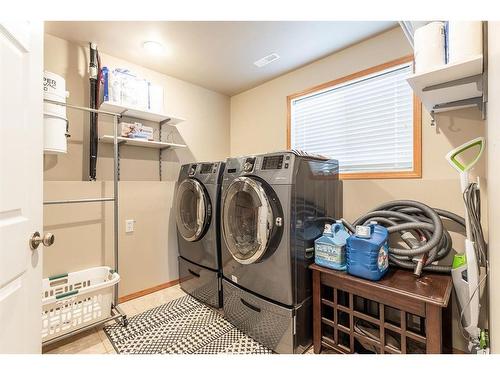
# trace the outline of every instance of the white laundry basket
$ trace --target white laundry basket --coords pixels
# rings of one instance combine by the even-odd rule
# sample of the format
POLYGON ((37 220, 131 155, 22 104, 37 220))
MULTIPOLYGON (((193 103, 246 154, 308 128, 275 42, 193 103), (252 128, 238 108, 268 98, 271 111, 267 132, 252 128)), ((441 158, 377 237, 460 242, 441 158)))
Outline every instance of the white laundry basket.
POLYGON ((109 267, 102 266, 71 273, 59 275, 43 279, 42 294, 42 341, 47 341, 74 330, 104 319, 110 316, 113 297, 113 286, 119 282, 120 276, 109 267))

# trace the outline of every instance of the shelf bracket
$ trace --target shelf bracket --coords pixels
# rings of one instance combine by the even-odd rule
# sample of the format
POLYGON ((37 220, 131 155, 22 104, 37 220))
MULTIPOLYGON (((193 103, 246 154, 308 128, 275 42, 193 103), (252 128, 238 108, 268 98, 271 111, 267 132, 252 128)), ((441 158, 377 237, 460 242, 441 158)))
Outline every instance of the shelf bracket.
POLYGON ((430 113, 431 118, 431 122, 430 124, 433 128, 436 125, 435 112, 433 109, 430 113))
POLYGON ((483 30, 482 73, 450 81, 424 87, 421 92, 427 92, 475 83, 480 96, 449 102, 435 104, 430 112, 432 119, 431 126, 435 126, 435 114, 446 109, 454 109, 454 107, 464 107, 477 106, 477 107, 481 113, 482 120, 486 120, 487 114, 488 90, 488 21, 483 21, 482 26, 483 30))
POLYGON ((160 127, 165 124, 171 121, 171 118, 166 118, 166 119, 162 121, 158 124, 160 124, 160 127))
MULTIPOLYGON (((117 160, 116 171, 117 177, 117 181, 120 181, 120 153, 121 145, 126 141, 121 140, 117 140, 117 156, 116 154, 117 160)), ((121 126, 122 119, 122 115, 121 113, 119 117, 117 117, 115 126, 116 128, 115 132, 116 132, 118 136, 118 130, 121 126)), ((121 133, 121 128, 120 130, 120 135, 121 133)))
POLYGON ((422 91, 430 91, 442 89, 457 86, 463 85, 471 83, 476 83, 478 91, 482 91, 482 85, 483 77, 481 73, 477 75, 471 76, 458 79, 429 86, 422 89, 422 91))
POLYGON ((431 114, 432 120, 431 125, 434 126, 435 124, 435 117, 436 111, 443 110, 448 108, 457 107, 464 107, 474 105, 478 107, 480 111, 484 113, 483 109, 485 104, 482 96, 478 97, 471 98, 455 101, 438 104, 434 106, 430 114, 431 114))
MULTIPOLYGON (((162 142, 162 131, 163 125, 164 125, 171 121, 171 118, 166 118, 166 119, 160 122, 159 123, 159 141, 162 142)), ((160 148, 159 151, 159 181, 162 181, 162 152, 164 150, 160 148)))
POLYGON ((445 109, 453 107, 476 105, 477 105, 480 109, 483 103, 483 99, 481 95, 480 97, 477 97, 459 100, 445 103, 437 104, 433 107, 433 111, 445 109))
MULTIPOLYGON (((161 148, 158 150, 159 154, 159 181, 162 181, 162 150, 161 148)), ((159 141, 162 142, 162 132, 163 124, 168 122, 171 119, 167 119, 159 123, 159 141)))
POLYGON ((124 142, 118 142, 117 159, 117 178, 119 182, 120 180, 120 154, 121 144, 124 142))

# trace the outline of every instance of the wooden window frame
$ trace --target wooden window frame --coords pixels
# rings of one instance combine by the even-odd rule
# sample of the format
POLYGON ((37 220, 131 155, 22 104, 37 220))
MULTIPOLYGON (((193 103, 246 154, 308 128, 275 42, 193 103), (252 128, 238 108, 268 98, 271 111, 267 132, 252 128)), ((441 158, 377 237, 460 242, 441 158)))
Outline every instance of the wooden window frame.
MULTIPOLYGON (((422 178, 422 103, 414 93, 413 98, 413 169, 409 171, 366 172, 358 173, 341 173, 340 178, 344 180, 381 179, 397 179, 418 178, 422 178)), ((413 55, 408 55, 358 72, 315 86, 300 92, 287 96, 287 120, 286 141, 287 149, 291 149, 291 101, 296 98, 300 97, 335 86, 342 83, 360 78, 369 75, 409 62, 413 62, 413 55)))

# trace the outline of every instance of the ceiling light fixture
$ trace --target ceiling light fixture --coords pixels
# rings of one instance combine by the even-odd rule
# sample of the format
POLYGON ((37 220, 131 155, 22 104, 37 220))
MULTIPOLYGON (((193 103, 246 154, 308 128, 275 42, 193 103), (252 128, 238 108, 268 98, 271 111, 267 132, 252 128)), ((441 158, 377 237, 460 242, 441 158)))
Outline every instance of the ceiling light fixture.
POLYGON ((164 53, 165 52, 165 48, 164 47, 161 43, 154 41, 147 41, 143 43, 143 47, 148 53, 156 55, 160 55, 164 53))
POLYGON ((253 64, 260 68, 273 62, 279 59, 281 57, 276 53, 272 53, 254 62, 253 64))

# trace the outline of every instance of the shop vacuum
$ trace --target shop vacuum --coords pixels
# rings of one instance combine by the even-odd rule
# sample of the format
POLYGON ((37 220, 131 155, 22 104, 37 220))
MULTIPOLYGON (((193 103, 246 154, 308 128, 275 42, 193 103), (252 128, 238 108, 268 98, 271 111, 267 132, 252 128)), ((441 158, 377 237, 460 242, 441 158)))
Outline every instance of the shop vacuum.
POLYGON ((449 152, 446 157, 450 165, 459 172, 461 188, 466 211, 465 224, 466 234, 464 254, 455 254, 451 272, 460 310, 460 321, 469 339, 469 348, 470 352, 489 353, 488 336, 487 331, 480 329, 478 325, 480 306, 480 288, 486 280, 488 272, 487 248, 480 221, 480 191, 478 183, 470 183, 469 178, 469 172, 476 164, 484 151, 485 140, 482 136, 464 144, 449 152), (459 156, 474 149, 478 150, 471 162, 467 164, 462 163, 458 160, 459 156), (484 276, 480 279, 481 269, 485 269, 484 276))

